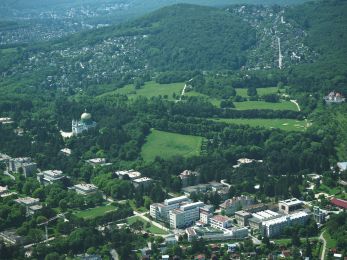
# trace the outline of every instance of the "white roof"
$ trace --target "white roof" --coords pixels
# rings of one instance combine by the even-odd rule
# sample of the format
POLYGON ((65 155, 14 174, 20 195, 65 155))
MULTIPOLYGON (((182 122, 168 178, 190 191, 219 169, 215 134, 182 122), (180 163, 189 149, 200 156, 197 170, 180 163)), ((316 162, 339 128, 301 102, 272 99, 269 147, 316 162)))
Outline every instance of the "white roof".
POLYGON ((337 165, 340 169, 342 171, 343 171, 347 170, 347 162, 338 162, 337 165))
POLYGON ((131 170, 124 170, 122 171, 118 171, 115 173, 119 176, 121 176, 128 175, 131 179, 133 178, 137 178, 141 176, 141 173, 137 171, 131 170))
POLYGON ((92 190, 97 189, 97 186, 96 186, 92 184, 86 184, 82 183, 80 184, 74 185, 74 187, 79 189, 81 190, 88 191, 92 190))
POLYGON ((188 200, 187 196, 179 196, 181 197, 177 197, 169 199, 164 200, 164 204, 166 205, 170 205, 180 203, 180 202, 188 200))
POLYGON ((289 199, 281 201, 280 202, 280 203, 285 204, 289 206, 297 205, 300 204, 304 203, 296 198, 291 198, 293 199, 289 199))
POLYGON ((5 192, 8 190, 7 186, 3 187, 4 186, 0 186, 0 193, 5 192))
POLYGON ((17 203, 28 204, 38 203, 39 201, 39 199, 35 198, 27 197, 23 197, 25 198, 19 198, 15 200, 17 203))
POLYGON ((149 181, 153 180, 152 179, 147 177, 143 177, 138 179, 132 180, 135 182, 139 183, 149 181))
POLYGON ((55 178, 59 177, 62 177, 62 173, 64 173, 60 170, 48 170, 41 172, 45 175, 49 175, 47 176, 55 178))

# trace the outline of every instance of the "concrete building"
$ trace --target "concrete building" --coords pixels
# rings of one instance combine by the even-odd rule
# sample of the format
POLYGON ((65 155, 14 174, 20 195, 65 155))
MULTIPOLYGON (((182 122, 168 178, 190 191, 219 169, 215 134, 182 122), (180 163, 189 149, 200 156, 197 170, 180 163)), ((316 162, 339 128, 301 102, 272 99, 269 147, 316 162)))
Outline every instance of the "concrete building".
POLYGON ((182 188, 189 186, 193 186, 199 184, 200 174, 197 172, 196 171, 184 170, 179 176, 180 180, 181 178, 182 188))
POLYGON ((284 229, 285 228, 289 226, 296 225, 304 225, 307 221, 308 220, 310 215, 307 213, 303 211, 299 211, 290 215, 282 216, 282 217, 262 222, 262 226, 261 231, 263 236, 269 237, 269 238, 277 236, 281 234, 284 229))
POLYGON ((269 207, 265 204, 261 203, 260 204, 256 204, 247 206, 243 208, 243 210, 248 212, 251 213, 255 213, 261 211, 267 210, 268 208, 269 207))
POLYGON ((20 198, 13 200, 17 203, 25 207, 26 207, 26 213, 27 215, 31 215, 37 212, 37 211, 42 209, 42 205, 40 203, 39 199, 35 198, 27 197, 23 197, 25 198, 20 198))
POLYGON ((85 131, 87 131, 92 128, 96 127, 96 122, 92 121, 92 117, 90 113, 88 113, 85 111, 81 116, 80 120, 72 120, 72 135, 78 135, 85 131))
POLYGON ((53 184, 53 183, 63 179, 65 178, 65 175, 63 175, 63 172, 59 170, 48 170, 41 172, 37 174, 37 178, 39 182, 45 185, 53 184))
POLYGON ((95 185, 91 184, 86 184, 82 183, 80 184, 74 185, 74 188, 77 193, 83 195, 88 195, 96 193, 98 190, 98 189, 95 185))
POLYGON ((249 221, 249 226, 253 229, 260 229, 262 225, 263 222, 268 220, 275 219, 281 217, 279 214, 270 210, 264 210, 266 211, 262 211, 255 213, 252 214, 252 218, 249 218, 248 223, 249 221))
POLYGON ((313 209, 313 217, 316 222, 316 223, 320 224, 324 224, 325 223, 326 213, 319 208, 320 207, 314 206, 313 209))
POLYGON ((231 227, 231 219, 227 217, 220 215, 215 215, 217 216, 213 216, 210 220, 210 224, 212 228, 223 230, 228 228, 231 227))
POLYGON ((224 210, 227 215, 231 215, 247 206, 251 205, 254 203, 254 199, 251 197, 242 195, 238 197, 234 197, 231 199, 229 199, 222 203, 220 206, 221 209, 224 210))
POLYGON ((345 98, 343 97, 341 93, 333 91, 328 94, 328 95, 324 97, 325 102, 328 104, 339 103, 345 102, 345 98))
POLYGON ((235 212, 235 218, 236 220, 239 225, 244 227, 249 225, 249 224, 248 220, 252 217, 251 213, 241 210, 242 211, 239 211, 235 212))
POLYGON ((200 217, 199 221, 202 225, 206 225, 210 224, 210 220, 213 215, 210 211, 204 208, 200 208, 200 217))
POLYGON ((22 237, 16 234, 16 230, 8 230, 0 232, 0 240, 2 240, 5 244, 14 245, 21 245, 25 243, 25 239, 22 237))
POLYGON ((234 239, 240 239, 248 237, 249 230, 247 230, 249 229, 245 227, 239 228, 235 227, 231 229, 232 234, 234 239))
POLYGON ((135 188, 141 187, 145 188, 149 186, 153 181, 151 178, 145 177, 141 177, 143 178, 133 179, 132 182, 135 188))
POLYGON ((60 150, 60 153, 64 154, 62 155, 70 156, 72 154, 72 150, 68 148, 64 148, 60 150))
POLYGON ((37 168, 37 164, 33 162, 32 162, 31 158, 27 157, 23 157, 19 158, 13 158, 9 159, 7 168, 9 172, 18 172, 22 171, 22 172, 25 177, 25 178, 31 176, 36 172, 37 168))
POLYGON ((124 170, 122 171, 116 171, 115 174, 121 179, 123 179, 129 177, 130 181, 131 180, 137 179, 141 177, 141 173, 137 171, 131 170, 124 170))
POLYGON ((184 228, 192 225, 195 221, 199 220, 200 216, 200 207, 201 207, 205 206, 203 202, 192 202, 194 203, 184 204, 186 205, 181 205, 178 209, 170 210, 169 214, 170 222, 170 227, 173 228, 184 228))
POLYGON ((190 199, 185 196, 182 196, 178 197, 164 200, 164 202, 162 203, 155 203, 150 205, 150 216, 155 219, 162 220, 162 221, 169 222, 169 211, 175 209, 179 208, 182 203, 190 203, 191 201, 190 199))
POLYGON ((284 201, 279 201, 278 205, 279 211, 280 212, 287 214, 289 214, 292 212, 302 208, 303 204, 303 202, 295 198, 291 198, 293 199, 282 200, 284 201))

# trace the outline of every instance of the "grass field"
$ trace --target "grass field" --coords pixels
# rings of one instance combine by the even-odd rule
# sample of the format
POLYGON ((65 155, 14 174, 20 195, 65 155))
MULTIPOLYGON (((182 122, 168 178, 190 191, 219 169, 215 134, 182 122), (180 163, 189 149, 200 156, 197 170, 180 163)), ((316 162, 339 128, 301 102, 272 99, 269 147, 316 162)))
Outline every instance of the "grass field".
MULTIPOLYGON (((258 97, 259 96, 265 95, 269 94, 278 93, 279 88, 277 87, 269 87, 267 88, 257 88, 258 97)), ((247 92, 248 89, 246 88, 236 88, 236 91, 237 95, 244 97, 248 97, 247 92)))
POLYGON ((218 107, 220 107, 221 100, 215 99, 217 98, 212 98, 204 94, 197 92, 193 91, 189 91, 191 92, 187 92, 186 91, 185 96, 191 97, 195 96, 207 98, 206 99, 215 106, 218 107))
POLYGON ((117 89, 113 91, 107 92, 97 97, 101 98, 114 95, 119 94, 127 95, 130 100, 139 96, 143 96, 148 98, 156 96, 163 96, 167 95, 169 101, 170 100, 174 100, 173 95, 173 93, 180 95, 184 86, 184 83, 161 84, 151 81, 150 82, 146 82, 144 86, 143 86, 139 89, 135 89, 133 84, 127 85, 121 88, 117 89))
POLYGON ((281 110, 290 110, 297 111, 297 109, 296 105, 289 101, 283 101, 276 103, 267 102, 263 101, 246 101, 244 102, 234 102, 235 108, 239 110, 261 109, 281 110))
POLYGON ((145 161, 153 161, 157 155, 165 159, 178 155, 183 157, 198 156, 200 153, 201 146, 203 138, 201 137, 186 135, 179 134, 161 131, 156 130, 152 129, 151 133, 147 138, 146 143, 143 145, 141 153, 142 156, 145 161))
POLYGON ((107 212, 116 210, 116 207, 112 205, 104 205, 106 206, 101 206, 90 209, 79 211, 75 212, 74 215, 78 217, 87 219, 92 218, 93 218, 104 215, 107 212))
POLYGON ((258 126, 268 128, 276 128, 289 131, 304 131, 306 127, 304 126, 306 125, 305 121, 300 121, 292 119, 231 119, 221 118, 219 119, 212 119, 215 121, 228 123, 239 124, 244 124, 249 125, 253 127, 257 127, 258 126))
POLYGON ((144 229, 148 232, 155 234, 162 235, 168 234, 169 233, 162 229, 157 227, 150 223, 150 227, 146 227, 146 224, 150 222, 148 222, 140 217, 136 216, 134 216, 127 219, 127 223, 130 225, 136 221, 140 221, 144 223, 144 229))

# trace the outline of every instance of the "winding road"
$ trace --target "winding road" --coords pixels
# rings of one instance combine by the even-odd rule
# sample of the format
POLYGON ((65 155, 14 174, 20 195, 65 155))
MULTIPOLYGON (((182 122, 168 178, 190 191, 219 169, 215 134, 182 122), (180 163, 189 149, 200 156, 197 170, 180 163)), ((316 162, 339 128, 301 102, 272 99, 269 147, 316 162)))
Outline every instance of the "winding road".
POLYGON ((323 246, 322 253, 320 259, 323 260, 325 259, 326 251, 326 245, 327 243, 324 237, 324 233, 327 231, 323 231, 320 235, 319 240, 323 241, 323 246))

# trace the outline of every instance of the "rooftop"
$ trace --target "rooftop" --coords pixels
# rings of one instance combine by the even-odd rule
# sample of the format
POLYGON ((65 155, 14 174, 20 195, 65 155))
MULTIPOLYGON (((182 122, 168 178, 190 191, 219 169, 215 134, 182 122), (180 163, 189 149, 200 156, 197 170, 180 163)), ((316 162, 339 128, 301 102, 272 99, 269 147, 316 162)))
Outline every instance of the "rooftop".
POLYGON ((132 181, 138 183, 145 182, 153 180, 152 179, 148 177, 141 177, 143 178, 139 178, 132 181))
POLYGON ((298 198, 290 198, 292 199, 282 200, 284 201, 279 201, 279 203, 285 204, 289 206, 292 206, 304 203, 302 201, 297 199, 298 198))
POLYGON ((141 177, 141 173, 137 171, 131 170, 124 170, 120 171, 116 171, 115 173, 119 176, 121 176, 128 175, 130 179, 138 178, 141 177))
POLYGON ((74 185, 75 188, 86 191, 89 191, 97 189, 97 186, 96 186, 92 184, 86 184, 82 183, 80 184, 74 185))
POLYGON ((19 198, 14 201, 21 204, 29 205, 30 204, 38 203, 39 201, 39 199, 35 198, 27 197, 23 197, 25 198, 19 198))
POLYGON ((231 220, 229 218, 221 215, 216 215, 211 218, 212 219, 219 222, 225 222, 231 220))
POLYGON ((345 209, 347 209, 347 201, 345 200, 334 198, 330 200, 331 203, 336 206, 341 207, 345 209))

